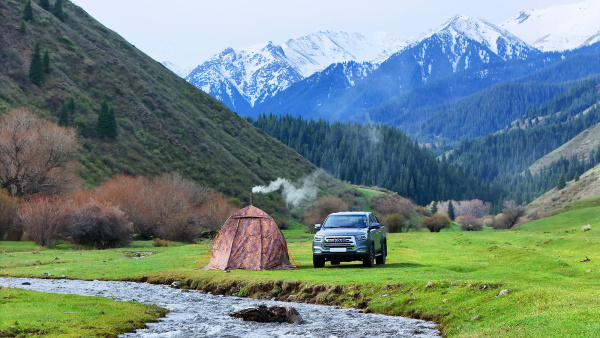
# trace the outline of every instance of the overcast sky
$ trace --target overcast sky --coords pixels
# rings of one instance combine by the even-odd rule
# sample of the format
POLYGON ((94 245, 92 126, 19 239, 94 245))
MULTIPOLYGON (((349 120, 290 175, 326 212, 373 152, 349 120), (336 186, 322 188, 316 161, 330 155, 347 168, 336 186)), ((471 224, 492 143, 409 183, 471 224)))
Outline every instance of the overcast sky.
POLYGON ((157 61, 170 61, 184 68, 192 68, 228 47, 240 48, 268 41, 280 44, 291 38, 296 38, 322 30, 354 32, 366 34, 383 31, 402 36, 417 36, 440 25, 457 14, 479 17, 498 25, 508 20, 522 10, 540 8, 556 5, 581 2, 581 0, 371 0, 365 1, 345 0, 130 0, 72 0, 103 24, 116 32, 157 61))

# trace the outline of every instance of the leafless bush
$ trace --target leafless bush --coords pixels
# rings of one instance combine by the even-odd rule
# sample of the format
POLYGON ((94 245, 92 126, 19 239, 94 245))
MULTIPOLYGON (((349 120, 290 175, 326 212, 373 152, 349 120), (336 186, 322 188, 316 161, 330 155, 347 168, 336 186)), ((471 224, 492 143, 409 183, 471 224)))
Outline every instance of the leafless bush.
POLYGON ((157 237, 169 240, 190 242, 198 238, 203 230, 210 230, 219 229, 226 219, 237 210, 219 193, 201 187, 193 182, 183 179, 177 175, 170 174, 159 178, 151 179, 143 177, 132 177, 120 175, 104 183, 93 192, 98 200, 105 201, 115 205, 122 209, 133 224, 135 236, 140 239, 150 239, 157 237))
POLYGON ((483 225, 481 221, 476 217, 472 215, 467 215, 463 216, 459 216, 456 220, 456 222, 460 224, 461 228, 461 230, 466 231, 478 231, 482 230, 483 225))
POLYGON ((461 201, 455 203, 455 214, 458 216, 462 216, 471 215, 477 217, 475 218, 480 218, 484 216, 488 213, 490 207, 489 203, 483 201, 478 199, 461 201))
POLYGON ((164 240, 159 238, 155 238, 153 242, 153 246, 156 247, 167 247, 169 246, 169 242, 168 240, 164 240))
POLYGON ((9 195, 4 189, 0 189, 0 240, 11 240, 15 241, 21 239, 23 232, 22 226, 16 221, 17 211, 19 207, 20 199, 9 195))
POLYGON ((0 119, 0 186, 13 196, 25 196, 39 193, 48 194, 57 194, 73 188, 77 181, 75 172, 78 143, 75 130, 68 128, 64 128, 37 118, 29 109, 17 109, 9 112, 0 119))
POLYGON ((504 207, 501 213, 504 215, 505 229, 509 229, 515 226, 518 222, 520 217, 524 215, 525 211, 525 206, 521 205, 517 205, 513 200, 511 200, 504 203, 504 207))
POLYGON ((398 233, 403 231, 404 229, 406 232, 406 226, 408 225, 408 221, 404 216, 397 213, 393 213, 385 217, 385 224, 386 230, 390 233, 398 233))
POLYGON ((427 228, 431 232, 440 232, 440 230, 449 227, 450 223, 450 219, 445 215, 438 213, 430 217, 423 218, 420 222, 419 227, 422 228, 427 228))
POLYGON ((64 220, 64 228, 65 234, 74 244, 91 245, 98 249, 121 247, 126 246, 129 242, 133 229, 131 224, 124 213, 116 207, 111 205, 91 200, 87 203, 71 206, 64 220))
POLYGON ((304 219, 305 224, 310 225, 318 223, 322 223, 328 215, 335 212, 348 211, 349 207, 347 203, 342 200, 341 198, 333 196, 324 196, 314 201, 311 207, 307 212, 304 219))
POLYGON ((510 226, 508 221, 506 217, 502 212, 494 217, 494 219, 492 227, 495 229, 510 229, 510 226))
POLYGON ((371 203, 371 207, 380 214, 387 215, 395 213, 402 215, 404 218, 409 219, 415 212, 415 205, 408 199, 402 197, 396 194, 387 194, 380 197, 374 197, 371 203))
POLYGON ((61 197, 53 196, 38 195, 33 197, 28 201, 22 204, 18 211, 18 221, 22 226, 27 235, 38 245, 43 246, 51 246, 53 241, 58 239, 61 229, 62 222, 64 217, 61 197))

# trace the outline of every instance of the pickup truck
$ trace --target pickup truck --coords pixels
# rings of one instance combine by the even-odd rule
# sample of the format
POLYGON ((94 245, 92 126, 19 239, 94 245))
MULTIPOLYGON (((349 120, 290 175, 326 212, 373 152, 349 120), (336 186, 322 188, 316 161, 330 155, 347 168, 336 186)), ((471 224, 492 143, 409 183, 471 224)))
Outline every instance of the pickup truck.
POLYGON ((326 261, 330 261, 332 265, 337 265, 341 262, 356 261, 362 261, 364 267, 372 267, 376 264, 385 264, 387 253, 387 244, 385 228, 381 226, 374 214, 370 212, 339 212, 330 214, 322 225, 317 223, 314 228, 319 231, 314 236, 312 245, 313 257, 313 264, 315 268, 320 268, 324 267, 326 261))

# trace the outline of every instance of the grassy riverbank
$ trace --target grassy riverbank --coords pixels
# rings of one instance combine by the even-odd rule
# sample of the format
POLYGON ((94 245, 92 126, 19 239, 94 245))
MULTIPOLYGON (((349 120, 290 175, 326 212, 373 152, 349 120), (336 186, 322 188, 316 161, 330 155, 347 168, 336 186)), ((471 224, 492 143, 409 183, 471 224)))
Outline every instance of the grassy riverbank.
MULTIPOLYGON (((229 272, 194 270, 198 262, 207 261, 205 244, 186 245, 180 244, 157 248, 146 242, 134 242, 129 248, 100 251, 77 250, 64 244, 54 249, 38 249, 31 243, 0 242, 0 276, 42 277, 43 273, 77 279, 133 280, 159 282, 182 280, 185 286, 241 296, 268 297, 359 307, 367 311, 437 320, 444 335, 465 337, 484 336, 586 337, 600 334, 600 306, 597 301, 600 297, 600 259, 597 254, 600 249, 600 207, 586 207, 552 217, 529 223, 510 231, 456 232, 390 234, 388 264, 367 269, 357 264, 343 263, 339 266, 327 266, 323 269, 313 269, 309 235, 300 230, 285 231, 291 255, 300 266, 297 270, 259 272, 238 270, 229 272), (580 226, 590 223, 593 230, 583 233, 580 226), (510 291, 508 295, 498 295, 503 288, 510 291), (587 256, 591 260, 581 263, 587 256), (432 281, 433 287, 425 286, 432 281)), ((0 328, 7 330, 4 322, 0 328)))
POLYGON ((147 322, 154 321, 164 315, 167 311, 158 307, 129 302, 119 302, 100 297, 87 297, 72 295, 49 294, 12 288, 0 288, 0 337, 24 337, 32 335, 36 336, 75 337, 113 337, 120 333, 131 332, 138 328, 144 327, 147 322))

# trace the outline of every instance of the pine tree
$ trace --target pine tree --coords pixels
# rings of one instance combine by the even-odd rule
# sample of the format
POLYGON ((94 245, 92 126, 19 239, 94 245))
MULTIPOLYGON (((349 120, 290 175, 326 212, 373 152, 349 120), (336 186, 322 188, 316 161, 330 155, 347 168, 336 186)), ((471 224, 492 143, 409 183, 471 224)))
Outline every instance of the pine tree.
POLYGON ((46 51, 43 56, 43 70, 46 74, 50 73, 50 60, 49 53, 50 52, 46 51))
POLYGON ((562 190, 566 185, 565 179, 563 174, 561 174, 558 179, 557 184, 556 186, 557 190, 562 190))
POLYGON ((117 128, 115 115, 113 109, 109 107, 107 102, 103 100, 101 107, 96 126, 96 130, 99 134, 107 136, 112 138, 116 138, 117 134, 117 128))
POLYGON ((574 181, 577 182, 580 180, 580 176, 578 171, 577 171, 574 178, 574 181))
POLYGON ((455 218, 455 213, 452 200, 450 200, 448 206, 448 217, 451 219, 449 220, 454 220, 455 218))
POLYGON ((41 53, 39 44, 36 44, 32 57, 30 65, 29 77, 31 81, 35 84, 39 86, 43 83, 44 79, 44 70, 43 59, 41 53))
POLYGON ((74 112, 75 107, 75 103, 73 98, 70 98, 69 100, 62 105, 61 106, 59 110, 59 119, 58 124, 62 126, 69 126, 70 124, 70 117, 74 112))
POLYGON ((40 0, 39 4, 41 5, 39 6, 46 10, 50 10, 50 5, 49 0, 40 0))
POLYGON ((24 32, 26 31, 27 26, 25 22, 25 20, 21 20, 21 22, 19 26, 18 30, 23 33, 24 32))
POLYGON ((33 21, 34 19, 33 8, 32 10, 31 0, 28 0, 25 5, 24 11, 23 14, 23 19, 26 21, 33 21))
POLYGON ((437 205, 437 201, 434 201, 432 207, 431 211, 432 215, 435 215, 436 214, 438 210, 437 205))
POLYGON ((63 5, 63 1, 61 0, 56 0, 56 2, 53 8, 52 12, 59 20, 63 21, 64 19, 63 5))

